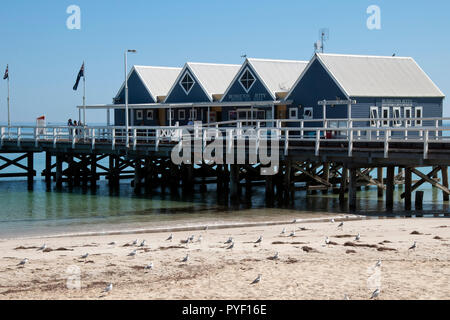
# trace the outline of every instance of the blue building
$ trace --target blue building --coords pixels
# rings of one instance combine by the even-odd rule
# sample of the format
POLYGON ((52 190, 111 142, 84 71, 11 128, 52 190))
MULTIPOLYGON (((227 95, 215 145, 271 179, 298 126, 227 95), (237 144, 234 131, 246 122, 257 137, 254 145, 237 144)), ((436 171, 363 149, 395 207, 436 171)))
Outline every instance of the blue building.
MULTIPOLYGON (((180 73, 181 68, 142 66, 133 66, 128 75, 128 101, 130 106, 129 111, 129 117, 130 125, 143 125, 148 126, 165 125, 165 116, 164 111, 155 106, 151 106, 164 101, 169 90, 180 73)), ((114 124, 117 126, 123 126, 125 123, 125 113, 124 108, 114 108, 114 124)), ((125 81, 113 101, 116 106, 125 105, 125 81)))
MULTIPOLYGON (((413 59, 409 57, 392 57, 325 54, 316 53, 285 99, 292 100, 292 108, 298 108, 299 119, 323 119, 323 106, 317 105, 320 100, 357 100, 349 109, 346 105, 326 106, 326 119, 370 119, 374 119, 366 122, 355 122, 355 126, 390 126, 397 127, 404 126, 405 122, 395 118, 438 118, 443 116, 443 101, 445 96, 413 59), (392 121, 382 120, 393 117, 392 121)), ((434 121, 406 120, 409 127, 434 126, 434 121)), ((336 122, 333 126, 339 126, 336 122)))

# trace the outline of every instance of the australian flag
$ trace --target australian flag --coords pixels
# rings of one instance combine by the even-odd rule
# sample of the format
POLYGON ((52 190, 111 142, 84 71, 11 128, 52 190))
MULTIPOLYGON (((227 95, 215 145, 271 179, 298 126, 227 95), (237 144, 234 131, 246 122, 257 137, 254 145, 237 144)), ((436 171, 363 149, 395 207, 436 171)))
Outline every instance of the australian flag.
POLYGON ((78 87, 79 83, 79 82, 82 76, 84 79, 84 61, 78 74, 76 82, 73 88, 74 91, 76 91, 78 87))
POLYGON ((5 80, 9 78, 9 70, 7 69, 9 69, 8 65, 7 65, 5 73, 3 79, 5 80))

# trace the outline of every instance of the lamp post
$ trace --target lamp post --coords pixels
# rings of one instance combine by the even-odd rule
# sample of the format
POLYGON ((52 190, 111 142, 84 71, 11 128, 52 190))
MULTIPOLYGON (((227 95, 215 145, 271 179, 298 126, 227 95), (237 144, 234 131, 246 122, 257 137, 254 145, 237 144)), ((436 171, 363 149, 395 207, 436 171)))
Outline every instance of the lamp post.
POLYGON ((134 50, 126 50, 124 55, 125 59, 125 116, 126 136, 126 146, 128 149, 129 145, 129 131, 128 102, 128 92, 127 73, 127 53, 135 53, 138 51, 134 50))

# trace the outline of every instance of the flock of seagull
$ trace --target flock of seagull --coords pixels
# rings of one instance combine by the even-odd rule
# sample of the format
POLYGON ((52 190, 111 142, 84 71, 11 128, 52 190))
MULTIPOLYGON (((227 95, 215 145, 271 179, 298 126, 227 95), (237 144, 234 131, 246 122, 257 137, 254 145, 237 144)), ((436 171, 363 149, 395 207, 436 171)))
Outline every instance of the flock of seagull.
MULTIPOLYGON (((233 237, 229 237, 223 244, 229 245, 225 248, 228 250, 233 249, 235 243, 233 237)), ((146 240, 142 240, 138 246, 138 238, 132 242, 132 246, 145 247, 146 244, 146 240)), ((376 299, 380 294, 380 288, 376 288, 369 299, 376 299)), ((193 243, 196 236, 192 235, 185 240, 181 240, 181 243, 193 243)), ((109 283, 101 293, 107 293, 111 292, 113 288, 113 284, 109 283)), ((257 278, 250 283, 253 285, 262 281, 262 274, 258 274, 257 278)), ((29 258, 24 258, 17 266, 24 266, 29 262, 29 258)), ((252 243, 261 245, 263 241, 263 237, 261 234, 258 239, 252 243)), ((153 262, 151 262, 144 267, 144 270, 150 270, 154 268, 153 262)), ((186 263, 189 261, 189 253, 187 253, 185 257, 181 259, 181 262, 186 263)), ((137 254, 137 249, 135 249, 127 255, 134 258, 137 254)), ((269 259, 273 260, 279 260, 279 252, 276 252, 274 256, 269 259)), ((413 244, 408 250, 415 250, 417 247, 417 243, 415 240, 413 244)), ((43 251, 48 247, 44 243, 40 248, 36 249, 39 251, 43 251)), ((374 266, 377 268, 381 268, 382 263, 379 259, 374 266)), ((86 260, 89 256, 89 253, 86 253, 79 258, 86 260)), ((328 235, 325 239, 325 245, 330 245, 330 240, 328 235)), ((362 236, 358 233, 354 240, 359 242, 362 236)), ((174 238, 173 234, 170 234, 166 241, 172 241, 174 238)), ((285 235, 287 231, 285 226, 279 234, 285 235)), ((344 222, 341 222, 337 227, 343 230, 344 222)), ((202 241, 202 235, 199 235, 196 242, 199 243, 202 241)), ((295 237, 295 229, 289 235, 289 237, 295 237)), ((115 241, 108 243, 108 245, 116 245, 115 241)), ((299 221, 295 218, 292 223, 295 224, 299 221)), ((349 300, 348 295, 345 295, 344 300, 349 300)), ((204 231, 208 231, 208 226, 205 226, 204 231)), ((330 222, 335 223, 335 219, 331 219, 330 222)), ((307 230, 304 228, 298 228, 301 230, 307 230)))

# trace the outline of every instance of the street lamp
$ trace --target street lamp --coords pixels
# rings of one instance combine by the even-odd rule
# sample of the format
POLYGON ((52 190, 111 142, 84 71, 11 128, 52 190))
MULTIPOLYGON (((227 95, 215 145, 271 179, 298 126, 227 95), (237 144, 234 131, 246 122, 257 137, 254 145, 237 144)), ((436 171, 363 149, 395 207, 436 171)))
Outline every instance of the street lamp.
POLYGON ((125 114, 126 134, 126 146, 128 149, 129 145, 129 131, 128 102, 128 91, 127 72, 127 53, 135 53, 138 51, 134 50, 126 50, 124 55, 125 59, 125 114))

